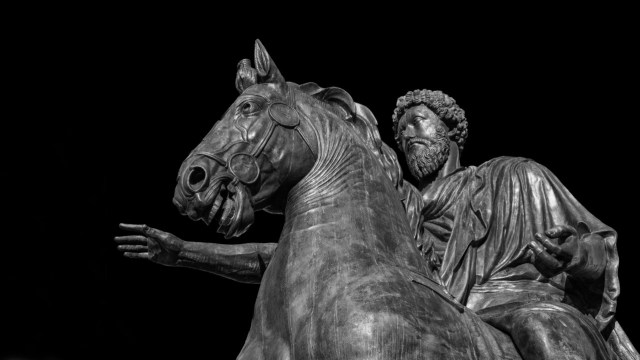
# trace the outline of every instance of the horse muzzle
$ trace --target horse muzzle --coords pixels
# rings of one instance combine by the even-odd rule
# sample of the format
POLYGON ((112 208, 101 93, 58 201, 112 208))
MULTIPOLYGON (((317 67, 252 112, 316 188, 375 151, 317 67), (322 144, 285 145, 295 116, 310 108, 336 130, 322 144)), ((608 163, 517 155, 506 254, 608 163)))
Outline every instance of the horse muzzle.
POLYGON ((194 221, 201 220, 208 225, 216 221, 219 225, 217 231, 227 238, 239 236, 247 230, 254 220, 254 214, 250 192, 242 183, 235 182, 231 176, 226 176, 223 169, 215 165, 207 167, 208 160, 201 158, 182 168, 178 178, 178 182, 175 189, 173 201, 181 214, 187 216, 194 221), (216 172, 207 169, 220 170, 216 172))

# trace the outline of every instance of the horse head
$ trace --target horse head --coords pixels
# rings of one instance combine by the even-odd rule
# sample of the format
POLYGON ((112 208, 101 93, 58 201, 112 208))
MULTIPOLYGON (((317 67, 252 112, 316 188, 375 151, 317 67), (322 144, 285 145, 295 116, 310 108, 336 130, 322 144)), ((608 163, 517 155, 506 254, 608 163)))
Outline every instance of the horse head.
POLYGON ((242 60, 238 65, 236 85, 240 95, 231 105, 224 115, 184 161, 179 172, 173 201, 182 214, 209 224, 213 221, 219 222, 218 232, 223 233, 225 237, 238 236, 245 232, 254 220, 254 211, 263 210, 274 213, 281 213, 284 208, 288 191, 311 169, 315 161, 318 147, 317 136, 307 118, 299 113, 294 106, 292 83, 286 83, 275 64, 260 41, 256 39, 254 63, 256 67, 252 68, 249 60, 242 60))

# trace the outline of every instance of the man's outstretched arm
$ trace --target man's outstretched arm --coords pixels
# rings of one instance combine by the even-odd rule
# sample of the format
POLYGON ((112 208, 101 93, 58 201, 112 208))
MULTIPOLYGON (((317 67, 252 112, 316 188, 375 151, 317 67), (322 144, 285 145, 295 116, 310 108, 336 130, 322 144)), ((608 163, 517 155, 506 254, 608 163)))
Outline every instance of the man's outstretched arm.
POLYGON ((277 243, 252 243, 231 245, 211 243, 191 242, 184 242, 182 249, 178 254, 176 264, 178 266, 191 268, 210 272, 239 282, 250 283, 260 283, 262 276, 268 265, 277 246, 277 243))
POLYGON ((153 262, 168 266, 181 266, 210 272, 239 282, 250 283, 259 283, 277 247, 277 243, 254 243, 231 245, 211 243, 187 242, 169 233, 143 225, 120 224, 121 229, 138 233, 134 235, 120 236, 113 238, 118 244, 118 248, 126 257, 147 259, 153 262))

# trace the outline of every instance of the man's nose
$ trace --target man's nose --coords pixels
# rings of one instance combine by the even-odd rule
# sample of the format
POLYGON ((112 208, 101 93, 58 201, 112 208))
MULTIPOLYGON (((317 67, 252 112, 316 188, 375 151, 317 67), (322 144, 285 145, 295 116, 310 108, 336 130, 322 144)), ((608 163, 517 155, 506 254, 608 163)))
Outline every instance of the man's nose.
POLYGON ((411 126, 407 126, 402 132, 401 134, 403 138, 410 138, 415 137, 415 131, 413 127, 411 126))

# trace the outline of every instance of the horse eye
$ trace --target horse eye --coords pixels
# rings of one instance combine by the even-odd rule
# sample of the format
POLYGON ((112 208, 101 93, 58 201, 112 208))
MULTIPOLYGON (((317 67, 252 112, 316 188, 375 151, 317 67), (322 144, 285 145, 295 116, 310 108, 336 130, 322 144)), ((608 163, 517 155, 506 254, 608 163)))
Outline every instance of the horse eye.
POLYGON ((256 103, 252 102, 245 102, 241 107, 241 112, 244 114, 250 114, 255 112, 258 110, 258 106, 256 103))

